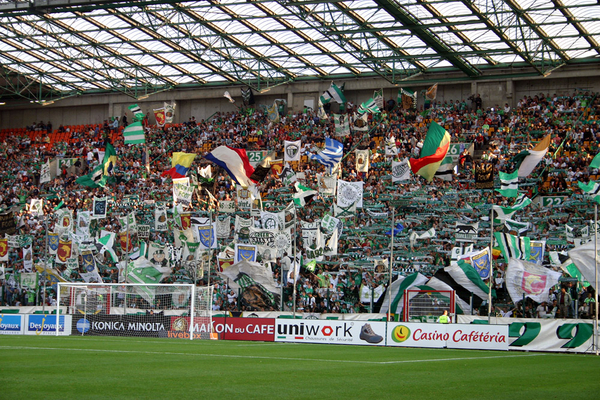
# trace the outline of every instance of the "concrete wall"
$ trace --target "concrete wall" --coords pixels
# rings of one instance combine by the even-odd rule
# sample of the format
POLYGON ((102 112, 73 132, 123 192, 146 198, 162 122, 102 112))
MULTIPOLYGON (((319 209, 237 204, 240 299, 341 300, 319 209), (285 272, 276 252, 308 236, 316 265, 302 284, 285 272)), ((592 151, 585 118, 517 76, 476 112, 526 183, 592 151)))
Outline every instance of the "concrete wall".
MULTIPOLYGON (((154 122, 152 110, 163 106, 163 102, 175 101, 177 105, 175 116, 175 122, 186 122, 192 115, 198 120, 206 118, 217 112, 229 112, 237 110, 237 106, 242 104, 240 86, 228 86, 230 87, 175 90, 155 94, 144 100, 136 100, 122 94, 73 97, 61 100, 45 107, 35 104, 19 107, 11 107, 10 103, 0 107, 0 129, 24 127, 38 121, 51 122, 56 129, 61 124, 66 125, 100 123, 112 116, 122 117, 126 112, 131 121, 131 115, 128 111, 128 106, 137 103, 150 117, 150 121, 154 122), (222 94, 227 90, 237 102, 232 105, 222 94)), ((472 80, 459 76, 447 74, 429 74, 420 80, 409 80, 398 85, 394 85, 382 78, 358 78, 334 81, 339 85, 345 83, 345 91, 347 99, 357 105, 369 99, 377 89, 383 89, 385 99, 396 98, 399 88, 406 87, 421 92, 438 81, 437 101, 465 100, 472 94, 480 93, 484 107, 502 106, 506 103, 514 107, 523 96, 535 95, 541 92, 562 95, 571 94, 580 90, 600 92, 600 62, 582 66, 564 66, 547 77, 502 78, 502 74, 498 73, 495 78, 472 80)), ((272 105, 275 99, 286 99, 290 112, 302 111, 305 100, 312 100, 316 108, 320 94, 329 88, 331 80, 321 80, 286 84, 270 88, 262 88, 261 93, 254 93, 258 105, 272 105)), ((418 105, 423 105, 423 96, 419 95, 418 105)))

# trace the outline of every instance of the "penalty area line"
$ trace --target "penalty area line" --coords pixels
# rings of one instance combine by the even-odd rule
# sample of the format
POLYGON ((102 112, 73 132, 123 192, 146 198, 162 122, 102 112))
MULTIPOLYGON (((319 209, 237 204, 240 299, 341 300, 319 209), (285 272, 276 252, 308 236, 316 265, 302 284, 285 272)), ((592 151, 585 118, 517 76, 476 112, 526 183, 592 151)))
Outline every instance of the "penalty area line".
POLYGON ((148 351, 124 350, 98 349, 70 348, 39 347, 17 346, 0 346, 0 349, 13 350, 36 350, 85 352, 98 353, 129 354, 166 355, 206 357, 244 359, 256 359, 290 361, 324 362, 381 365, 391 364, 414 363, 456 361, 505 358, 524 357, 540 356, 545 354, 510 355, 471 357, 428 359, 406 360, 380 361, 348 360, 323 359, 315 358, 302 358, 284 357, 266 356, 244 355, 211 354, 201 353, 164 352, 148 351))

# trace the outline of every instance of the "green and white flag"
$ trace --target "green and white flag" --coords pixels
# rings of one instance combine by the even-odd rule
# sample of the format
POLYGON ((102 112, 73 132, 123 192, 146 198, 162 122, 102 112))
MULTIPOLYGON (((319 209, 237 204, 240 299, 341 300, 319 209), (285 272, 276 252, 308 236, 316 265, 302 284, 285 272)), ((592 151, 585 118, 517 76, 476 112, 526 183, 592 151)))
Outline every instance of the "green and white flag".
POLYGON ((123 132, 124 140, 124 144, 145 144, 145 139, 144 128, 141 121, 136 121, 126 127, 123 132))
POLYGON ((436 231, 433 227, 428 230, 420 234, 419 234, 414 231, 410 233, 409 237, 409 241, 411 246, 415 246, 416 240, 428 239, 431 238, 436 237, 436 231))
POLYGON ((589 166, 589 168, 593 168, 595 169, 600 168, 600 153, 598 153, 593 159, 589 166))
POLYGON ((92 188, 104 187, 109 183, 110 183, 115 179, 110 175, 112 175, 116 162, 116 152, 111 143, 107 143, 102 163, 95 168, 90 174, 79 177, 76 181, 78 184, 92 188))
POLYGON ((361 114, 369 113, 376 114, 380 113, 381 111, 377 104, 373 98, 371 98, 365 102, 360 105, 358 109, 358 113, 361 114))
POLYGON ((551 139, 551 135, 547 135, 544 139, 539 142, 532 150, 525 150, 521 152, 510 161, 514 161, 518 169, 518 177, 526 177, 530 175, 544 157, 548 151, 551 139))
POLYGON ((508 263, 511 258, 526 260, 530 260, 530 238, 515 236, 507 233, 495 232, 494 236, 504 256, 506 262, 508 263))
POLYGON ((375 90, 373 96, 373 100, 380 110, 383 110, 384 108, 384 102, 383 89, 378 89, 380 90, 375 90))
POLYGON ((586 195, 590 197, 590 199, 596 202, 596 203, 600 203, 600 184, 596 183, 597 182, 590 181, 590 182, 586 184, 582 182, 577 182, 578 186, 586 195))
POLYGON ((304 265, 304 268, 311 272, 312 273, 314 273, 316 266, 316 260, 313 260, 304 265))
POLYGON ((520 211, 531 203, 531 199, 526 196, 526 195, 522 193, 517 196, 517 197, 514 204, 513 203, 512 209, 516 211, 520 211))
POLYGON ((42 164, 40 174, 40 183, 44 183, 49 182, 51 181, 50 164, 50 163, 49 159, 46 163, 42 164))
POLYGON ((518 170, 516 170, 510 174, 509 173, 499 172, 499 175, 501 183, 501 188, 496 190, 501 194, 506 197, 517 197, 518 193, 518 170))
MULTIPOLYGON (((128 281, 131 283, 138 283, 143 284, 154 283, 152 284, 160 283, 165 278, 169 276, 171 272, 170 268, 164 268, 158 267, 150 262, 146 257, 140 257, 128 264, 128 281)), ((143 286, 139 286, 135 288, 138 294, 142 296, 149 304, 153 304, 155 297, 155 291, 154 287, 143 286)))
POLYGON ((348 116, 347 114, 334 114, 335 131, 335 135, 338 136, 344 137, 350 135, 350 127, 349 123, 348 116))
POLYGON ((343 90, 332 82, 330 88, 323 93, 320 97, 320 101, 323 105, 331 102, 332 100, 340 104, 346 103, 346 99, 344 95, 343 90))
POLYGON ((438 169, 435 173, 434 177, 447 181, 453 181, 454 169, 455 165, 452 156, 447 155, 442 161, 438 169))
POLYGON ((115 233, 108 231, 101 231, 100 236, 96 241, 103 246, 100 252, 108 252, 110 257, 115 264, 119 261, 117 256, 114 250, 114 242, 116 237, 115 233))
POLYGON ((144 119, 145 115, 142 111, 140 107, 136 104, 132 105, 127 108, 132 112, 134 121, 141 121, 144 119))
POLYGON ((495 205, 492 207, 494 212, 494 222, 499 223, 507 219, 511 219, 514 213, 521 210, 527 206, 531 203, 531 199, 526 196, 525 194, 521 193, 517 198, 514 203, 512 207, 504 207, 495 205))
POLYGON ((488 299, 489 289, 488 285, 482 280, 478 271, 472 266, 463 260, 459 260, 456 264, 453 264, 449 267, 444 268, 444 271, 448 273, 456 283, 483 300, 488 299))
POLYGON ((531 223, 527 222, 522 222, 509 219, 504 220, 504 224, 509 233, 514 231, 518 234, 516 235, 521 235, 528 231, 531 227, 531 223))
POLYGON ((347 207, 341 207, 334 203, 333 205, 335 218, 336 217, 340 219, 345 218, 352 218, 356 215, 357 209, 356 203, 353 203, 347 207))
POLYGON ((296 206, 300 207, 304 207, 314 196, 318 194, 318 192, 310 188, 300 184, 299 182, 295 182, 294 186, 296 190, 293 199, 296 206))

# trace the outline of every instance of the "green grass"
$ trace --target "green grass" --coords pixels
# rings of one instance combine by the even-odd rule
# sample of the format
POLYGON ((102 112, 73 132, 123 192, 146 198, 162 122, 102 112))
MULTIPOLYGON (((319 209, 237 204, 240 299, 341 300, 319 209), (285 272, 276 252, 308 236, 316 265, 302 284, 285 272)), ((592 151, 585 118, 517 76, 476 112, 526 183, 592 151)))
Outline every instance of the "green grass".
POLYGON ((600 395, 600 357, 589 355, 402 348, 222 341, 96 337, 0 336, 0 399, 110 399, 119 398, 142 399, 209 399, 213 398, 268 399, 278 398, 295 399, 517 399, 597 399, 600 395))

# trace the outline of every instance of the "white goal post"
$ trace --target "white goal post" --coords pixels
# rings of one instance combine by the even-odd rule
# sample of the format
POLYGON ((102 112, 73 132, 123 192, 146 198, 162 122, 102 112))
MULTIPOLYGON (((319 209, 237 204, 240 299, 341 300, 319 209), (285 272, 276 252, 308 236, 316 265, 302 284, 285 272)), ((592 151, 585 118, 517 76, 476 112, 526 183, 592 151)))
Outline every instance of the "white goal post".
POLYGON ((403 321, 408 322, 418 320, 421 322, 435 322, 440 315, 442 315, 444 311, 448 311, 452 323, 456 322, 455 297, 455 290, 427 290, 407 289, 404 294, 403 321))
MULTIPOLYGON (((72 315, 72 335, 130 336, 135 337, 155 337, 192 339, 208 339, 212 337, 211 332, 201 333, 194 333, 194 327, 200 325, 212 327, 212 287, 197 287, 192 284, 141 284, 121 283, 117 284, 65 283, 57 283, 57 296, 56 315, 72 315)), ((56 323, 57 328, 56 335, 60 334, 56 323)))

